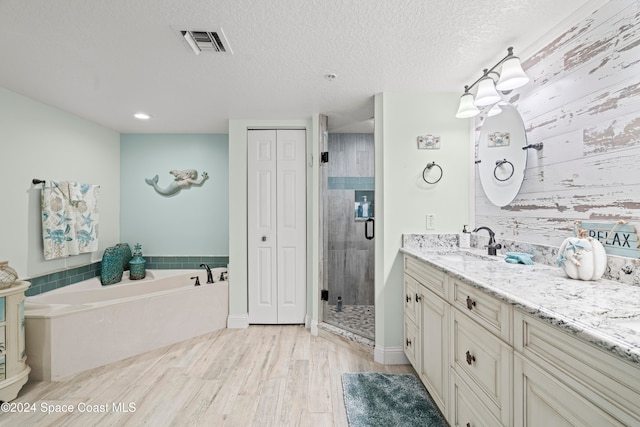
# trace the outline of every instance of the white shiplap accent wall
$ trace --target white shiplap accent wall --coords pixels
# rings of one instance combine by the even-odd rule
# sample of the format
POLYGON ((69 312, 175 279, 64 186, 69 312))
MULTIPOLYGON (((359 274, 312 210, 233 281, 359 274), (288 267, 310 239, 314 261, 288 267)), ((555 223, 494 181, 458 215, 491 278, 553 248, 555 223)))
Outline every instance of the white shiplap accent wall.
POLYGON ((502 238, 531 243, 557 246, 572 233, 574 220, 609 221, 624 219, 640 229, 640 2, 633 0, 615 0, 605 4, 597 11, 562 34, 524 62, 523 66, 532 79, 526 86, 515 91, 511 98, 523 116, 529 143, 545 142, 543 151, 529 150, 528 163, 521 191, 512 203, 502 208, 491 205, 476 178, 476 225, 488 225, 502 238))

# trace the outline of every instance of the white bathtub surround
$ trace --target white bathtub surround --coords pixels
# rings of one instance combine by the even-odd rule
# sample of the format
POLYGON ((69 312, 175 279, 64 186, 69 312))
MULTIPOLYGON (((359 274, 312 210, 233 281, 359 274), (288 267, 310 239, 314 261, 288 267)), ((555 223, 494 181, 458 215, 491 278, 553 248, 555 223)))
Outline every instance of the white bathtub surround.
MULTIPOLYGON (((126 275, 122 282, 106 287, 101 286, 99 278, 95 278, 49 292, 26 298, 25 306, 26 348, 32 370, 31 378, 37 380, 54 380, 220 329, 225 328, 228 314, 228 282, 208 284, 201 280, 202 286, 194 286, 194 276, 203 276, 203 270, 148 270, 145 279, 130 281, 126 275)), ((219 277, 223 269, 212 269, 214 277, 219 277)))
MULTIPOLYGON (((472 262, 473 257, 462 260, 446 255, 445 251, 429 250, 421 250, 402 248, 401 252, 423 260, 427 260, 429 264, 470 285, 519 308, 523 311, 548 323, 552 324, 633 364, 640 364, 640 310, 637 303, 640 299, 640 287, 623 284, 609 280, 586 281, 569 279, 562 269, 537 263, 533 265, 511 264, 504 261, 503 257, 499 256, 493 261, 472 262)), ((482 256, 486 251, 472 248, 469 252, 482 256)))

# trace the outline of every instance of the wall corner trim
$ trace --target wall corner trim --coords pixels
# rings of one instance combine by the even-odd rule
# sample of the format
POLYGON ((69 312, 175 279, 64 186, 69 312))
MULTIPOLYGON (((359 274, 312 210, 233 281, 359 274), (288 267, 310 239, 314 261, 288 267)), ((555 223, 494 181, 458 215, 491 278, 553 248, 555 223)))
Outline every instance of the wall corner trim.
POLYGON ((232 329, 244 329, 248 328, 249 324, 249 320, 248 313, 243 313, 245 314, 229 315, 227 319, 227 328, 232 329))
POLYGON ((374 361, 381 364, 386 365, 402 365, 409 364, 409 360, 404 353, 404 347, 383 347, 377 344, 374 349, 374 361))

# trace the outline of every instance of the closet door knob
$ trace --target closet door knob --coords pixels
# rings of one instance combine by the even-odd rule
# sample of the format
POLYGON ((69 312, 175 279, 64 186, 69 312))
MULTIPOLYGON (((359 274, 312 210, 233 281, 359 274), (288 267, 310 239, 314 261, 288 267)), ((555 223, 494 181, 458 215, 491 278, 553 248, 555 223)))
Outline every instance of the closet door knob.
POLYGON ((262 236, 261 240, 264 242, 268 239, 267 238, 266 236, 262 236))

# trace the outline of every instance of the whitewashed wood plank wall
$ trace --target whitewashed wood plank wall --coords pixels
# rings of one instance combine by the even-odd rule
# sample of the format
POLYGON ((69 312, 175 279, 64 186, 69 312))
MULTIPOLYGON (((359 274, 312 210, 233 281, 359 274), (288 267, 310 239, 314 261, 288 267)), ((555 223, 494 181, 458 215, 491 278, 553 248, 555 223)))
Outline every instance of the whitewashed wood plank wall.
POLYGON ((623 219, 640 229, 640 2, 636 0, 612 0, 581 22, 566 31, 522 64, 533 81, 515 92, 512 99, 523 117, 529 143, 544 142, 543 151, 529 150, 525 178, 520 192, 513 202, 502 208, 491 205, 476 178, 476 226, 489 225, 501 238, 530 243, 557 246, 573 232, 573 220, 608 221, 623 219))

